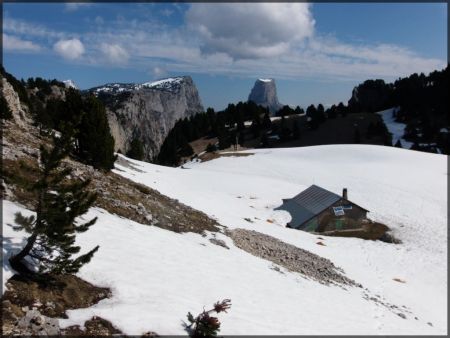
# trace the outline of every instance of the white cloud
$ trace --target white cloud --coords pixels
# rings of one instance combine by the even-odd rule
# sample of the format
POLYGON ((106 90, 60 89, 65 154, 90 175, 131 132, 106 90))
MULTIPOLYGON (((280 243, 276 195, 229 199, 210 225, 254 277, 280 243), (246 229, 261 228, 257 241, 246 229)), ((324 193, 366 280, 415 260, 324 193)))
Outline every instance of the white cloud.
POLYGON ((166 8, 162 10, 161 9, 160 14, 166 17, 170 17, 174 12, 173 10, 166 8))
POLYGON ((425 57, 410 49, 393 44, 344 43, 338 39, 314 33, 314 21, 306 4, 256 4, 254 17, 248 13, 250 4, 234 4, 229 6, 224 4, 211 4, 217 27, 209 23, 211 19, 199 18, 197 25, 193 22, 195 15, 206 14, 206 4, 194 4, 186 16, 187 25, 174 27, 149 19, 134 18, 130 20, 126 17, 109 20, 102 25, 93 25, 91 30, 83 33, 81 42, 75 33, 57 32, 43 26, 37 26, 30 23, 10 19, 6 21, 8 29, 5 33, 35 44, 36 37, 41 46, 52 46, 55 41, 54 50, 68 59, 76 59, 82 57, 86 64, 108 67, 118 64, 153 73, 155 77, 163 77, 166 68, 173 74, 196 73, 203 74, 219 74, 253 78, 260 77, 273 77, 277 79, 318 79, 329 81, 360 81, 370 78, 382 78, 389 81, 418 72, 428 72, 446 67, 445 59, 425 57), (219 18, 216 7, 224 8, 224 20, 219 18), (223 37, 212 42, 212 37, 223 37), (282 25, 284 19, 291 25, 282 25), (234 20, 230 13, 236 13, 234 20), (230 23, 225 24, 225 16, 230 23), (50 37, 44 38, 48 32, 50 37), (252 22, 246 23, 245 18, 252 22))
POLYGON ((115 64, 123 64, 127 63, 129 56, 128 52, 123 48, 120 45, 116 44, 101 43, 100 48, 101 51, 108 61, 115 64))
POLYGON ((167 71, 165 69, 158 66, 155 66, 152 70, 151 74, 152 72, 153 77, 157 78, 161 78, 166 76, 167 75, 167 71))
POLYGON ((65 11, 67 12, 71 12, 76 11, 81 8, 86 8, 92 6, 92 4, 90 3, 77 3, 71 2, 65 4, 65 11))
POLYGON ((66 59, 70 60, 74 60, 79 58, 84 54, 85 50, 83 43, 78 39, 74 38, 75 39, 61 40, 60 40, 54 44, 54 50, 59 54, 66 59))
POLYGON ((96 16, 96 19, 95 17, 94 22, 98 25, 103 25, 104 23, 104 19, 100 16, 96 16))
POLYGON ((44 26, 37 24, 15 19, 9 17, 5 17, 3 21, 3 31, 9 33, 14 34, 45 38, 65 38, 66 34, 62 32, 56 31, 49 29, 44 26))
POLYGON ((291 45, 313 35, 315 22, 310 11, 310 5, 305 3, 264 3, 216 4, 192 4, 186 15, 186 20, 189 27, 199 33, 202 38, 202 51, 206 53, 221 52, 228 54, 235 59, 267 57, 274 57, 289 52, 291 45))
POLYGON ((35 43, 31 41, 23 40, 17 37, 8 35, 4 33, 3 36, 3 48, 6 50, 14 51, 31 52, 37 52, 41 50, 41 46, 40 46, 35 43))

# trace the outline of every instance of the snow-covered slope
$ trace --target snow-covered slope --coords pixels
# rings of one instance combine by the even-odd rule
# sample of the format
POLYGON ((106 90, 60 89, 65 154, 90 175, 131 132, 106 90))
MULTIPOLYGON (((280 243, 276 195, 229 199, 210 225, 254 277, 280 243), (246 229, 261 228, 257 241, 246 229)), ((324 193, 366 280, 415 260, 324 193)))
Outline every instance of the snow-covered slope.
POLYGON ((410 149, 413 144, 412 142, 407 141, 403 138, 405 131, 406 124, 402 123, 396 122, 393 114, 398 108, 389 108, 391 109, 384 110, 376 113, 381 115, 382 119, 389 131, 392 135, 392 144, 394 145, 400 140, 402 147, 406 149, 410 149))
MULTIPOLYGON (((92 209, 86 217, 98 216, 99 220, 89 231, 80 235, 77 242, 86 250, 99 243, 100 249, 91 263, 82 268, 79 275, 90 282, 111 287, 114 296, 88 309, 70 311, 65 324, 80 323, 95 314, 111 321, 127 334, 137 334, 152 330, 161 334, 184 334, 182 323, 187 312, 197 313, 217 300, 231 298, 232 306, 228 314, 220 315, 223 334, 447 334, 447 177, 446 156, 387 147, 360 145, 332 145, 301 148, 256 150, 248 157, 224 157, 209 162, 184 165, 190 169, 169 168, 133 160, 140 172, 117 165, 116 172, 138 182, 143 183, 210 215, 229 228, 246 228, 265 233, 329 259, 344 270, 346 275, 369 290, 323 285, 282 269, 284 274, 271 269, 272 263, 253 256, 235 247, 230 239, 222 235, 230 250, 212 244, 205 238, 195 234, 178 234, 155 227, 144 226, 109 214, 99 209, 92 209), (317 245, 317 236, 284 227, 290 216, 285 212, 272 210, 285 198, 291 197, 314 183, 337 193, 346 187, 352 201, 370 210, 370 216, 389 225, 397 238, 404 242, 399 245, 349 238, 324 237, 325 246, 317 245), (407 318, 397 316, 398 310, 391 310, 363 297, 364 292, 382 297, 385 302, 397 305, 407 318), (393 278, 399 278, 406 283, 396 282, 393 278)), ((5 201, 5 223, 11 223, 17 205, 5 201)), ((21 235, 4 226, 5 242, 19 242, 21 235)), ((9 267, 4 262, 4 274, 9 267)))

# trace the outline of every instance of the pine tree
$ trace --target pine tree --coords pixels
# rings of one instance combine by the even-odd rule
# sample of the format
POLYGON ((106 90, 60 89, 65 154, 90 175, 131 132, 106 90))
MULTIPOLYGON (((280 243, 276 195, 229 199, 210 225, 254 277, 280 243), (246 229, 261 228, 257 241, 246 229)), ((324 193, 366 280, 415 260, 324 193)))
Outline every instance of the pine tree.
POLYGON ((293 138, 295 139, 299 139, 301 138, 301 134, 299 124, 297 121, 294 121, 293 126, 293 138))
POLYGON ((60 139, 53 135, 53 148, 49 151, 45 146, 41 146, 40 151, 39 180, 32 187, 37 199, 35 210, 36 216, 25 217, 20 213, 16 213, 14 230, 24 230, 32 235, 26 241, 25 247, 17 254, 10 258, 11 266, 20 273, 30 275, 31 271, 26 265, 24 260, 27 256, 38 268, 40 273, 76 273, 81 266, 89 262, 99 247, 97 246, 88 252, 73 259, 72 256, 80 251, 80 247, 74 245, 76 234, 85 231, 96 222, 97 217, 80 225, 75 219, 79 216, 85 214, 93 204, 97 195, 86 190, 90 180, 67 180, 72 170, 68 168, 61 168, 61 161, 70 153, 73 142, 73 129, 65 128, 60 139))
POLYGON ((266 112, 263 117, 262 126, 265 129, 270 129, 272 127, 272 123, 268 112, 266 112))
POLYGON ((11 119, 12 117, 12 113, 10 109, 6 100, 3 95, 1 96, 0 97, 0 119, 11 119))
POLYGON ((105 109, 103 105, 98 99, 91 95, 84 104, 85 113, 82 113, 81 121, 78 127, 79 132, 77 137, 78 139, 78 153, 80 157, 95 168, 100 169, 109 170, 113 168, 115 159, 114 150, 114 140, 110 132, 105 109))
POLYGON ((266 148, 270 147, 270 145, 268 137, 266 133, 264 131, 261 136, 260 141, 261 147, 266 148))
POLYGON ((130 150, 128 151, 126 155, 131 158, 137 160, 142 160, 144 157, 144 150, 142 142, 139 139, 135 138, 131 141, 130 148, 130 150))
POLYGON ((353 142, 357 144, 361 143, 361 138, 359 130, 356 128, 355 127, 354 133, 354 137, 353 142))
POLYGON ((225 149, 231 146, 230 138, 226 131, 222 131, 218 136, 218 148, 221 150, 225 149))
POLYGON ((402 145, 400 140, 399 138, 395 144, 395 147, 402 148, 402 145))

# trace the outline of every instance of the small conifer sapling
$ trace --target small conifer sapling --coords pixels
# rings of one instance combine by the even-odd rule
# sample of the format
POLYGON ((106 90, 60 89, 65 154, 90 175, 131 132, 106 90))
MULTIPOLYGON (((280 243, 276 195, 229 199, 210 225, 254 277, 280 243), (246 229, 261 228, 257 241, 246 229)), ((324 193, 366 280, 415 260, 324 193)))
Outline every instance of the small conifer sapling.
POLYGON ((53 147, 50 151, 44 145, 40 147, 39 177, 37 182, 33 184, 32 189, 36 196, 35 215, 27 217, 20 213, 16 213, 14 230, 24 230, 30 234, 25 245, 20 252, 10 258, 11 266, 18 272, 25 275, 32 273, 25 262, 25 258, 32 262, 40 273, 76 273, 81 266, 89 262, 99 247, 97 246, 88 252, 75 258, 71 258, 80 251, 80 247, 74 245, 76 234, 85 231, 96 222, 95 218, 79 225, 77 218, 86 213, 93 204, 96 198, 96 194, 85 190, 91 181, 70 179, 71 168, 61 168, 61 162, 72 150, 74 129, 69 127, 64 130, 61 137, 53 136, 53 147))

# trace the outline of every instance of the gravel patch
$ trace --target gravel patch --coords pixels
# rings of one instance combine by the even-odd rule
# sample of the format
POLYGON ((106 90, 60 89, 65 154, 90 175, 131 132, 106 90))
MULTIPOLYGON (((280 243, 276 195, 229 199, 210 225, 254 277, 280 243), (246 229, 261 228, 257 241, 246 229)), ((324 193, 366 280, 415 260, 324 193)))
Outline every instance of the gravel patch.
POLYGON ((329 260, 305 250, 283 242, 273 237, 251 230, 239 229, 235 229, 228 232, 230 236, 237 247, 253 255, 270 261, 291 271, 300 273, 306 277, 326 285, 332 284, 362 287, 362 286, 344 275, 342 269, 337 267, 329 260))

